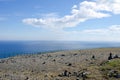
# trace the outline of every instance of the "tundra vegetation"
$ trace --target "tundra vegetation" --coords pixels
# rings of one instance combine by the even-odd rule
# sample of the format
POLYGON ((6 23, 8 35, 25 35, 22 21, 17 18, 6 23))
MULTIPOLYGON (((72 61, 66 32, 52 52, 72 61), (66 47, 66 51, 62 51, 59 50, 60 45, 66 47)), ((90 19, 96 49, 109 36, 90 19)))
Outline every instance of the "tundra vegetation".
POLYGON ((18 56, 2 59, 0 59, 0 80, 120 80, 120 48, 97 48, 99 49, 95 49, 77 50, 65 51, 53 52, 42 54, 24 55, 18 56))

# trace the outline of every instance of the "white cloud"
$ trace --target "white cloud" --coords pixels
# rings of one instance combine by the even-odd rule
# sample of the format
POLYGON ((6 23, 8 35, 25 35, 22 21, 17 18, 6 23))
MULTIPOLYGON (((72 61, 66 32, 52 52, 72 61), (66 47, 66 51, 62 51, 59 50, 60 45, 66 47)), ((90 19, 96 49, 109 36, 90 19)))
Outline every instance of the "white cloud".
MULTIPOLYGON (((48 17, 44 17, 44 16, 41 18, 27 18, 23 19, 23 23, 37 27, 41 27, 53 30, 61 30, 66 27, 74 27, 81 23, 82 22, 83 22, 90 19, 102 18, 111 16, 116 14, 120 14, 120 1, 118 0, 96 0, 92 1, 84 1, 79 4, 80 5, 75 5, 73 6, 71 11, 69 15, 66 15, 62 17, 56 17, 56 14, 52 14, 52 15, 51 17, 51 13, 46 15, 48 17)), ((98 30, 99 32, 101 31, 99 30, 98 30)))
POLYGON ((107 34, 111 34, 116 33, 114 34, 120 33, 120 25, 113 25, 107 28, 97 29, 93 29, 83 30, 82 33, 86 33, 95 34, 102 34, 106 35, 107 34))
POLYGON ((113 13, 114 14, 120 14, 120 0, 97 0, 97 4, 98 2, 101 6, 102 5, 106 6, 107 11, 109 11, 113 13))
POLYGON ((120 25, 114 25, 110 27, 109 26, 109 30, 115 32, 119 32, 120 34, 120 25))
POLYGON ((90 30, 87 30, 81 31, 85 33, 90 33, 94 34, 99 33, 101 34, 102 32, 102 34, 106 32, 106 29, 94 29, 90 30))
POLYGON ((74 41, 78 40, 79 42, 79 40, 84 41, 120 41, 120 36, 119 38, 120 32, 120 25, 114 25, 110 26, 106 28, 91 29, 89 29, 78 31, 68 31, 64 32, 66 31, 60 33, 64 35, 64 38, 62 35, 62 39, 67 40, 76 40, 74 41))
POLYGON ((77 7, 77 5, 75 5, 71 8, 74 9, 78 8, 77 7))

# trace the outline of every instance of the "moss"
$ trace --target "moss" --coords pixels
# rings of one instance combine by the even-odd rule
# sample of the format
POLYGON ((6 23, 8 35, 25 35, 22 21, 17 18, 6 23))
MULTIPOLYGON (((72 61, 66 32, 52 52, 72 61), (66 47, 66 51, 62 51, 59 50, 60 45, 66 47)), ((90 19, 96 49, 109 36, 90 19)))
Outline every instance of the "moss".
POLYGON ((112 67, 120 67, 120 59, 114 59, 110 61, 106 64, 112 67))
MULTIPOLYGON (((109 74, 110 76, 112 70, 113 71, 118 71, 116 72, 120 73, 120 59, 113 59, 107 62, 101 66, 100 67, 101 73, 102 73, 104 78, 110 78, 109 74)), ((111 77, 112 79, 113 77, 114 76, 111 77)))

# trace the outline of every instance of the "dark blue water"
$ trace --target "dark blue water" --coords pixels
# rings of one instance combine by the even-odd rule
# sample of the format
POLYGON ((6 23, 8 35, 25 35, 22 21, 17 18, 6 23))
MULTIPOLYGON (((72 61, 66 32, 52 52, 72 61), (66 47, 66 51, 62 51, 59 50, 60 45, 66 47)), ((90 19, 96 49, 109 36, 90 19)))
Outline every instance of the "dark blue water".
POLYGON ((120 47, 120 43, 110 42, 90 42, 74 41, 0 41, 0 58, 4 58, 18 55, 25 54, 33 54, 41 52, 57 51, 62 50, 68 50, 83 49, 94 48, 109 47, 120 47))

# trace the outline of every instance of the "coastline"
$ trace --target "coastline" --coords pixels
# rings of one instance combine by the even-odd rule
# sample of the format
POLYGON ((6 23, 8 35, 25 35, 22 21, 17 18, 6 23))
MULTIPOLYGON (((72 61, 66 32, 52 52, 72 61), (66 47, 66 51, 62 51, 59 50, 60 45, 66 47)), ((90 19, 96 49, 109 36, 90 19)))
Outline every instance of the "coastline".
POLYGON ((1 42, 0 40, 0 58, 5 58, 9 57, 24 54, 22 55, 27 54, 32 54, 41 53, 45 53, 51 51, 51 52, 56 51, 67 50, 71 50, 84 49, 88 49, 99 48, 114 47, 120 47, 119 44, 120 46, 120 42, 101 42, 97 41, 99 42, 83 41, 5 41, 1 42))
MULTIPOLYGON (((74 80, 78 79, 79 80, 84 78, 79 76, 77 74, 81 73, 82 72, 86 72, 88 78, 85 79, 88 80, 107 80, 102 73, 101 69, 100 71, 100 66, 103 67, 99 64, 105 63, 104 62, 108 61, 108 57, 110 53, 112 53, 114 57, 116 55, 120 56, 120 48, 97 48, 95 49, 88 49, 74 50, 62 51, 50 52, 42 54, 37 54, 23 55, 11 57, 10 58, 0 59, 0 79, 5 80, 9 79, 10 80, 14 80, 12 79, 19 80, 56 80, 74 80), (76 74, 76 75, 74 74, 75 72, 76 74), (94 59, 93 57, 94 54, 94 59), (68 74, 69 72, 69 76, 68 74)), ((109 79, 113 80, 116 78, 111 79, 111 78, 109 79)), ((117 60, 119 60, 118 58, 117 60)))

